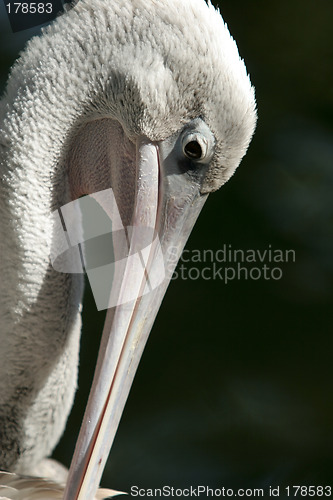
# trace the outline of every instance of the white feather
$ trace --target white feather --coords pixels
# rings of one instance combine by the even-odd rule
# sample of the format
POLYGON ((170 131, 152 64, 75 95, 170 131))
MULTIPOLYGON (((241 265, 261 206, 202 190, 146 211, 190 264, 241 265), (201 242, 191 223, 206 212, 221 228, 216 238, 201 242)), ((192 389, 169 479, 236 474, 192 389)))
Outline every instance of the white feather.
MULTIPOLYGON (((62 485, 47 479, 27 476, 20 476, 16 474, 5 472, 0 472, 0 500, 61 500, 63 497, 64 489, 64 485, 62 485)), ((96 494, 93 500, 101 500, 126 493, 120 492, 108 489, 99 489, 96 494)))
POLYGON ((52 235, 50 215, 54 209, 70 201, 65 160, 68 144, 82 124, 100 118, 118 120, 129 138, 145 135, 152 141, 164 139, 180 129, 192 118, 202 116, 216 138, 216 153, 209 169, 203 191, 208 192, 217 189, 230 177, 245 153, 254 130, 256 119, 254 92, 235 43, 218 12, 203 0, 81 0, 67 13, 60 17, 38 37, 32 39, 11 72, 5 95, 0 103, 0 157, 1 171, 0 194, 0 297, 2 312, 0 320, 0 462, 3 468, 29 474, 43 459, 51 454, 63 431, 73 400, 76 387, 81 318, 82 280, 80 276, 57 273, 51 268, 49 258, 52 235))

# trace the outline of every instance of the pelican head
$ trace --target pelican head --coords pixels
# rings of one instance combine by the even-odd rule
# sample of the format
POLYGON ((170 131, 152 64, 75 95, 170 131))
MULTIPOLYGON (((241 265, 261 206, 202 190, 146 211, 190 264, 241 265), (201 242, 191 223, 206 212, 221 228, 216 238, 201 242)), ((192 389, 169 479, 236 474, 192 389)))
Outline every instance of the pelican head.
POLYGON ((217 10, 203 0, 93 0, 80 0, 69 12, 59 18, 38 37, 32 39, 12 70, 0 109, 1 123, 0 139, 3 168, 0 206, 3 230, 8 234, 1 267, 7 281, 2 293, 7 314, 2 325, 12 337, 4 344, 7 354, 16 346, 20 353, 20 362, 13 366, 4 355, 7 373, 16 380, 0 387, 7 401, 14 405, 13 390, 22 384, 23 372, 29 392, 20 408, 18 430, 12 431, 9 439, 18 441, 20 450, 1 459, 16 471, 27 471, 32 462, 37 463, 50 453, 62 432, 72 403, 75 386, 82 292, 82 275, 58 273, 49 262, 54 233, 49 215, 82 196, 112 190, 123 226, 129 229, 125 240, 113 241, 115 255, 123 255, 123 247, 128 246, 128 255, 133 256, 144 248, 144 276, 138 272, 138 262, 133 258, 125 259, 123 269, 113 278, 119 299, 115 307, 108 309, 93 385, 69 475, 64 499, 91 499, 98 485, 141 354, 174 268, 207 196, 225 183, 237 168, 249 145, 256 123, 254 92, 235 43, 217 10), (32 354, 39 368, 29 372, 22 346, 30 334, 36 349, 32 354), (146 290, 150 278, 160 285, 146 290))

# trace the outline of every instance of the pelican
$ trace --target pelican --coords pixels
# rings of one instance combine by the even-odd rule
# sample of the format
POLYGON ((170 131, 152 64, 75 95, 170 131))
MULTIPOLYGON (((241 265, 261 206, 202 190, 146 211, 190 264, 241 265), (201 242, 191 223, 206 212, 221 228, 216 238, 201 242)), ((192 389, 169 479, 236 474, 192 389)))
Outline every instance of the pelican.
MULTIPOLYGON (((147 292, 143 277, 137 271, 135 259, 126 258, 122 272, 114 276, 120 298, 107 312, 92 388, 67 480, 64 500, 91 500, 95 495, 143 349, 177 261, 208 194, 220 188, 232 175, 248 148, 256 123, 256 111, 254 91, 236 46, 218 11, 203 0, 79 0, 72 8, 30 41, 11 71, 0 107, 0 153, 1 173, 0 196, 0 288, 1 308, 0 331, 0 468, 15 474, 63 478, 60 468, 48 459, 63 432, 74 399, 78 366, 83 278, 79 272, 58 272, 50 258, 55 232, 51 215, 62 210, 81 197, 112 191, 123 227, 129 229, 125 242, 113 240, 115 256, 120 256, 127 241, 130 256, 144 246, 146 250, 146 274, 160 283, 147 292), (148 240, 142 241, 143 227, 152 229, 148 240)), ((110 199, 102 207, 107 212, 110 199)))

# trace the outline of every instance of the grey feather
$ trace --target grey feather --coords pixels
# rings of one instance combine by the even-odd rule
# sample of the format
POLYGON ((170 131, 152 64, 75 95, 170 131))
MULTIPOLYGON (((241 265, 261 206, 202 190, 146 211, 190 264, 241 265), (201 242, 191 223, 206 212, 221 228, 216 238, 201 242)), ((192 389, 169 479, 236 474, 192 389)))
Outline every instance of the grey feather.
MULTIPOLYGON (((64 485, 42 478, 23 476, 19 476, 16 474, 4 472, 0 472, 0 500, 61 500, 63 497, 64 489, 64 485)), ((115 496, 120 495, 125 493, 113 490, 105 489, 99 489, 96 494, 93 500, 103 500, 115 496)))
POLYGON ((62 433, 73 401, 76 385, 81 317, 82 281, 81 276, 61 274, 52 269, 49 258, 52 235, 50 215, 55 207, 62 206, 70 200, 66 160, 74 138, 83 125, 98 119, 118 120, 130 140, 142 134, 153 140, 161 140, 180 130, 185 123, 196 117, 203 117, 216 138, 216 152, 205 180, 203 192, 215 191, 231 176, 246 151, 254 130, 256 121, 254 92, 235 44, 219 13, 203 0, 94 0, 81 0, 67 13, 60 17, 38 37, 32 39, 11 71, 5 94, 0 104, 0 158, 1 172, 0 195, 0 294, 1 308, 0 331, 0 467, 22 473, 29 473, 41 460, 50 455, 62 433))

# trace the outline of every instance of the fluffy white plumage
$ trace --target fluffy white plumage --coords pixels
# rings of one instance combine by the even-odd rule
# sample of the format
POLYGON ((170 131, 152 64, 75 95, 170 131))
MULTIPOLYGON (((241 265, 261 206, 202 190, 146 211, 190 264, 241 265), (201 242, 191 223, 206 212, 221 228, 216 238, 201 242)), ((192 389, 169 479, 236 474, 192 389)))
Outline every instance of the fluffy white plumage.
POLYGON ((49 258, 52 235, 49 216, 54 209, 70 201, 66 161, 75 136, 83 125, 101 118, 117 120, 130 141, 142 134, 154 142, 165 139, 181 129, 187 122, 199 116, 205 120, 216 139, 215 153, 206 175, 202 190, 203 194, 216 190, 231 176, 246 151, 254 130, 256 121, 254 92, 235 43, 218 12, 202 0, 120 0, 112 2, 108 0, 80 0, 73 9, 59 18, 38 37, 32 39, 11 72, 6 91, 0 105, 0 155, 1 173, 0 196, 0 298, 2 311, 0 322, 0 467, 27 474, 50 454, 61 436, 73 401, 76 385, 81 318, 82 276, 59 274, 52 269, 49 258))
MULTIPOLYGON (((0 500, 62 500, 64 492, 64 485, 43 478, 23 476, 18 476, 17 474, 5 472, 0 472, 0 500)), ((103 500, 114 496, 123 494, 124 493, 108 489, 99 489, 93 500, 103 500)))

